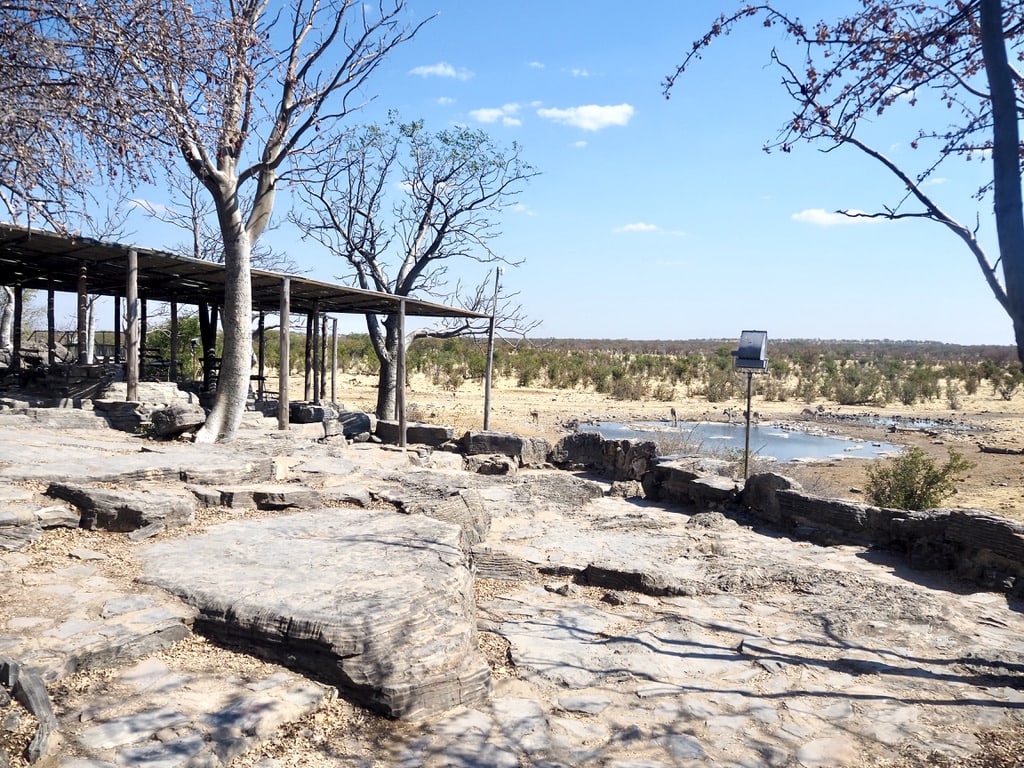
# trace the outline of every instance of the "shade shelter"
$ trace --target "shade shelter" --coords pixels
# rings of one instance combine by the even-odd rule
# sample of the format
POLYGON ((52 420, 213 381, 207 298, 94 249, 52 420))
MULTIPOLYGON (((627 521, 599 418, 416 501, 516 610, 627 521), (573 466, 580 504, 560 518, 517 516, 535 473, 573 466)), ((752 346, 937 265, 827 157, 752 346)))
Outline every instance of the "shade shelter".
MULTIPOLYGON (((19 365, 22 291, 43 290, 48 292, 48 329, 51 351, 54 347, 53 293, 70 292, 78 297, 78 338, 85 338, 87 295, 115 297, 115 335, 121 331, 120 300, 127 302, 124 322, 128 399, 134 399, 145 333, 141 325, 146 301, 166 302, 172 307, 172 337, 176 323, 176 309, 179 304, 223 306, 227 278, 223 265, 136 246, 0 224, 0 284, 15 289, 14 366, 19 365)), ((489 315, 425 301, 319 281, 296 275, 253 269, 251 278, 253 311, 281 314, 281 356, 287 359, 289 317, 293 311, 313 318, 335 314, 398 314, 403 320, 407 316, 444 318, 449 317, 488 319, 489 315)), ((399 362, 398 419, 404 424, 404 357, 399 362)), ((287 366, 282 366, 280 393, 285 428, 287 419, 287 366)), ((317 332, 321 323, 309 322, 306 326, 317 332)), ((84 348, 79 344, 80 363, 84 348)))

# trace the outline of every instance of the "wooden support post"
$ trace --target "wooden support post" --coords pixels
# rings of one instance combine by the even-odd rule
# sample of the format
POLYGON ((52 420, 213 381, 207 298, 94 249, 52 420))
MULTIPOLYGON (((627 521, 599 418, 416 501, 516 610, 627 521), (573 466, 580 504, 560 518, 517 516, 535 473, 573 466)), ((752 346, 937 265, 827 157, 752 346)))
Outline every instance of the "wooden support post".
POLYGON ((337 389, 336 385, 338 365, 337 356, 337 352, 338 348, 337 343, 337 318, 332 318, 331 369, 331 403, 337 403, 337 389))
POLYGON ((489 430, 489 422, 493 365, 494 340, 499 283, 501 268, 496 269, 492 310, 489 321, 488 341, 486 367, 485 380, 483 426, 484 431, 489 430))
POLYGON ((12 341, 13 347, 11 364, 12 370, 17 371, 22 368, 23 356, 22 348, 23 340, 22 328, 23 318, 23 287, 19 284, 14 286, 14 302, 12 324, 12 341))
POLYGON ((313 337, 315 333, 315 325, 312 313, 307 313, 306 318, 306 331, 305 344, 304 367, 304 400, 308 402, 312 400, 312 383, 311 379, 312 367, 312 353, 313 337))
POLYGON ((88 362, 88 351, 87 347, 88 339, 87 317, 88 313, 88 299, 87 266, 83 261, 79 266, 77 281, 77 362, 82 365, 88 362))
POLYGON ((286 277, 282 279, 280 302, 279 361, 279 397, 278 426, 279 430, 288 430, 290 406, 289 397, 290 351, 290 279, 286 277))
POLYGON ((314 313, 311 315, 313 336, 312 339, 312 357, 311 361, 312 369, 312 399, 315 404, 320 404, 321 400, 321 351, 319 313, 314 303, 314 313))
MULTIPOLYGON (((56 347, 55 324, 55 292, 51 287, 47 292, 47 342, 48 354, 47 358, 49 367, 56 365, 56 347)), ((81 339, 78 343, 81 344, 81 339)))
POLYGON ((257 399, 261 401, 265 399, 265 312, 261 310, 258 317, 258 336, 257 359, 257 399))
POLYGON ((319 400, 322 401, 326 398, 327 378, 327 323, 328 319, 326 314, 321 314, 320 351, 320 375, 319 400))
POLYGON ((147 363, 148 351, 148 301, 144 298, 140 298, 140 323, 139 346, 139 362, 140 380, 145 374, 145 367, 147 363))
POLYGON ((125 297, 126 301, 126 325, 125 329, 126 341, 126 401, 133 402, 138 400, 139 367, 140 353, 140 331, 139 320, 140 310, 138 292, 138 256, 136 250, 132 249, 128 251, 128 262, 125 297))
POLYGON ((119 365, 122 361, 121 352, 122 335, 121 296, 114 296, 114 320, 113 324, 114 332, 114 363, 119 365))
POLYGON ((176 299, 170 302, 170 340, 169 363, 167 378, 168 381, 178 381, 178 356, 179 334, 178 307, 176 299))

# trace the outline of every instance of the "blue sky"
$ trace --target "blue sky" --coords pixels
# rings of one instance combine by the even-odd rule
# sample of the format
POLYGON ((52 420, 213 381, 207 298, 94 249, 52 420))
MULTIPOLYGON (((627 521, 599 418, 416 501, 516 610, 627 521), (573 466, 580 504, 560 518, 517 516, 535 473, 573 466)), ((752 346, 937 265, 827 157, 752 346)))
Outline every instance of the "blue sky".
MULTIPOLYGON (((796 62, 797 50, 756 22, 715 43, 702 60, 680 79, 669 101, 662 96, 661 82, 712 20, 734 3, 647 0, 630 5, 602 0, 522 0, 514 4, 473 0, 409 0, 410 17, 417 20, 437 13, 414 40, 394 52, 373 77, 367 90, 377 98, 355 121, 379 120, 391 108, 405 119, 423 119, 431 130, 461 123, 484 129, 500 144, 521 143, 524 158, 539 171, 502 218, 495 250, 525 265, 505 272, 504 285, 517 292, 527 314, 542 323, 533 336, 657 339, 734 338, 744 328, 766 329, 770 338, 915 339, 962 343, 1012 344, 1011 324, 989 291, 973 258, 946 229, 923 222, 840 222, 830 213, 841 208, 872 210, 900 199, 900 188, 888 175, 850 148, 826 154, 804 144, 790 154, 764 154, 761 145, 775 137, 791 106, 768 59, 773 45, 796 62)), ((945 170, 933 189, 939 201, 965 222, 980 214, 983 235, 989 228, 991 202, 970 199, 985 169, 978 163, 945 170)), ((331 280, 343 267, 283 227, 268 235, 316 278, 331 280)), ((909 126, 898 117, 870 126, 872 140, 896 158, 908 153, 909 126)), ((174 235, 135 217, 133 239, 145 247, 170 247, 174 235)), ((820 3, 788 2, 806 22, 818 19, 820 3)), ((351 317, 342 329, 360 331, 361 321, 351 317)), ((919 121, 928 117, 923 107, 906 115, 919 121)), ((467 267, 467 281, 480 275, 467 267)))

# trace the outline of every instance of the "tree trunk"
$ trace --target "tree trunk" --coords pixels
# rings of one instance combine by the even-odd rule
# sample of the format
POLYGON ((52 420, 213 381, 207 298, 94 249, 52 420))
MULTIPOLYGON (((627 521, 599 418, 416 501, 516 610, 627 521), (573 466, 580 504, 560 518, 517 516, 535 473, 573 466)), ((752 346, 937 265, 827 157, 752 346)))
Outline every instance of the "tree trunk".
POLYGON ((398 354, 399 335, 397 324, 397 316, 388 316, 383 323, 376 322, 372 316, 367 316, 368 331, 380 365, 376 411, 377 418, 390 420, 396 418, 395 410, 397 397, 398 354))
POLYGON ((7 286, 4 286, 0 289, 3 293, 3 297, 0 303, 0 349, 9 350, 13 349, 13 334, 14 294, 13 289, 7 286))
POLYGON ((1008 309, 1013 324, 1019 360, 1024 364, 1024 205, 1022 201, 1019 127, 1013 73, 1008 61, 1003 32, 1003 10, 1001 0, 980 0, 980 22, 982 50, 991 97, 993 130, 993 200, 1000 257, 1002 262, 1008 309))
POLYGON ((221 228, 224 239, 225 301, 222 310, 223 348, 215 403, 205 424, 196 434, 196 442, 210 443, 219 440, 230 440, 235 437, 246 406, 250 381, 252 353, 251 336, 251 242, 239 215, 234 210, 233 215, 221 216, 221 228))

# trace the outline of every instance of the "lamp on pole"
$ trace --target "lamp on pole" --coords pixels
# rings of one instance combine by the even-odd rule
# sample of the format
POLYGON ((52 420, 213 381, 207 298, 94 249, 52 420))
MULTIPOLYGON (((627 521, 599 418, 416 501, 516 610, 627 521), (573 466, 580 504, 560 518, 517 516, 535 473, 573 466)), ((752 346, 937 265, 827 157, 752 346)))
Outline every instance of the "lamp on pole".
POLYGON ((744 371, 747 375, 746 406, 746 425, 744 459, 744 481, 748 479, 750 441, 752 377, 755 372, 766 372, 768 360, 766 356, 767 331, 745 330, 741 332, 738 348, 732 352, 736 369, 744 371))

